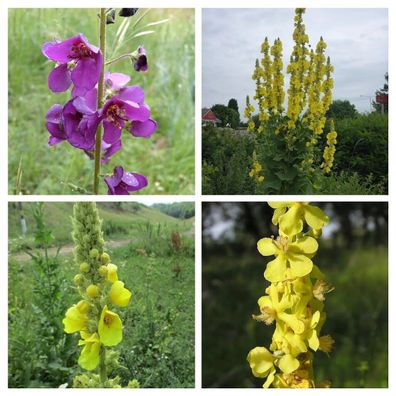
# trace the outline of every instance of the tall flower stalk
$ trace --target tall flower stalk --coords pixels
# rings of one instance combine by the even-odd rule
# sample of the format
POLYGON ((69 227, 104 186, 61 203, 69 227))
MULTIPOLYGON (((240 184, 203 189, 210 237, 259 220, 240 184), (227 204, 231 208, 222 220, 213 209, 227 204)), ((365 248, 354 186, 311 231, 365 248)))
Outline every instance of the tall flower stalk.
POLYGON ((123 337, 123 330, 121 318, 115 311, 119 307, 125 307, 129 304, 132 294, 118 278, 117 266, 111 262, 109 254, 104 251, 104 242, 101 227, 101 223, 95 203, 87 202, 75 203, 74 209, 73 228, 73 238, 75 242, 75 261, 80 271, 75 275, 74 280, 80 299, 77 303, 68 309, 63 320, 65 333, 80 333, 80 338, 78 345, 82 347, 78 363, 82 368, 91 372, 97 371, 97 385, 103 387, 112 387, 112 380, 107 379, 107 366, 106 351, 121 342, 123 337))
POLYGON ((278 226, 279 236, 259 239, 257 246, 259 253, 264 256, 275 256, 274 260, 268 262, 263 276, 271 285, 265 289, 265 295, 259 298, 258 303, 260 311, 259 315, 252 315, 254 319, 269 326, 275 323, 275 328, 269 349, 263 346, 252 348, 247 357, 253 376, 266 379, 262 387, 289 388, 300 388, 329 387, 328 383, 316 384, 313 372, 313 353, 320 350, 328 354, 332 349, 334 341, 330 335, 319 335, 326 320, 324 309, 325 294, 334 289, 326 281, 324 275, 312 260, 318 249, 318 239, 321 235, 322 227, 328 223, 329 219, 321 209, 303 202, 269 202, 274 211, 272 222, 278 226))

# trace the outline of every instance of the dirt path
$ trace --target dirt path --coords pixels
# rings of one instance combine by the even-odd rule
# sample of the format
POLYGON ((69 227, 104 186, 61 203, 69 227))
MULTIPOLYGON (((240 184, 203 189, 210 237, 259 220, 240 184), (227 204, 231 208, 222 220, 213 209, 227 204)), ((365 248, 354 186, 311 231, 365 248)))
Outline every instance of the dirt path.
MULTIPOLYGON (((106 248, 116 248, 127 244, 133 240, 129 238, 130 239, 125 239, 114 241, 106 241, 105 244, 106 248)), ((9 257, 14 259, 20 262, 27 261, 31 258, 26 252, 19 252, 15 254, 10 254, 9 257)), ((61 247, 59 254, 60 256, 64 256, 72 253, 74 248, 74 244, 68 244, 61 247)), ((56 254, 58 247, 52 247, 48 249, 48 253, 51 257, 56 254)), ((41 252, 44 253, 44 251, 41 252)))

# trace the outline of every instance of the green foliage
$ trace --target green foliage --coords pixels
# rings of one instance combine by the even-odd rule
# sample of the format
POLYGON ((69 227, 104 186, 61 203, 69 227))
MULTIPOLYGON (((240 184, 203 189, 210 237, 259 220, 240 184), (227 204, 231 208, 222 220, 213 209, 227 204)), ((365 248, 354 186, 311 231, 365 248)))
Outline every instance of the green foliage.
MULTIPOLYGON (((191 223, 166 216, 155 210, 142 208, 142 212, 149 214, 145 221, 138 221, 136 236, 127 244, 107 248, 113 260, 117 265, 120 277, 133 293, 131 304, 121 313, 124 329, 123 342, 115 348, 119 364, 108 368, 114 382, 108 386, 133 388, 142 387, 194 387, 194 271, 194 242, 191 232, 191 223), (180 230, 183 248, 176 253, 172 247, 170 236, 173 230, 180 230), (149 219, 152 213, 169 220, 161 224, 149 219), (173 268, 177 264, 180 270, 179 276, 175 278, 173 268), (142 251, 147 246, 152 246, 152 250, 142 251)), ((71 288, 70 281, 78 269, 70 254, 57 256, 57 268, 59 293, 40 297, 35 289, 39 287, 47 293, 47 283, 33 281, 35 266, 19 260, 18 256, 11 258, 9 266, 9 387, 71 387, 73 383, 77 387, 95 387, 96 375, 81 375, 82 371, 76 364, 80 350, 76 345, 76 335, 63 334, 62 320, 67 309, 75 300, 75 290, 71 288), (48 338, 49 320, 57 325, 59 335, 48 338), (46 306, 57 310, 48 316, 43 314, 42 309, 46 306)), ((105 207, 114 205, 99 204, 100 216, 104 213, 116 223, 121 216, 131 229, 135 227, 136 216, 130 210, 128 204, 120 213, 105 207)), ((70 234, 72 207, 61 206, 67 220, 63 225, 70 234)), ((46 204, 44 213, 48 216, 47 209, 60 203, 46 204)))
POLYGON ((240 117, 238 112, 232 108, 226 106, 221 104, 217 104, 213 106, 212 105, 211 109, 216 116, 221 122, 220 126, 225 127, 230 127, 234 129, 237 129, 239 125, 240 120, 239 119, 240 117))
MULTIPOLYGON (((148 51, 149 72, 145 73, 135 73, 128 59, 110 66, 110 71, 131 75, 131 84, 143 87, 154 118, 158 123, 158 131, 149 139, 136 139, 127 134, 123 138, 123 148, 108 165, 103 166, 101 174, 112 173, 115 164, 122 164, 126 170, 146 174, 150 183, 140 194, 193 194, 195 165, 194 156, 194 67, 195 63, 194 36, 194 9, 140 9, 134 18, 116 18, 116 23, 108 26, 108 56, 113 58, 126 52, 135 50, 142 43, 148 51)), ((47 9, 9 9, 9 118, 9 190, 14 191, 21 156, 23 174, 21 186, 23 194, 79 194, 78 188, 71 189, 70 184, 92 191, 93 164, 82 151, 63 143, 51 148, 47 146, 48 134, 45 128, 45 115, 49 107, 55 103, 65 103, 68 95, 62 93, 55 96, 47 88, 47 75, 54 65, 45 60, 41 52, 42 43, 57 38, 68 38, 81 31, 93 45, 98 45, 98 26, 97 9, 47 9)), ((101 194, 107 193, 105 183, 101 183, 101 194)))
POLYGON ((337 150, 335 154, 335 164, 334 171, 338 173, 342 171, 350 173, 354 172, 358 173, 361 178, 365 178, 371 174, 373 184, 385 185, 387 191, 388 167, 388 118, 377 113, 371 113, 369 114, 362 114, 354 119, 345 119, 337 121, 337 127, 338 137, 337 150))
POLYGON ((234 110, 238 113, 238 126, 240 123, 240 116, 238 103, 236 99, 234 98, 233 98, 229 100, 227 107, 234 110))
POLYGON ((249 194, 254 193, 254 184, 248 174, 252 164, 253 140, 245 131, 234 131, 230 129, 218 128, 208 126, 203 128, 202 133, 202 158, 203 162, 202 173, 202 189, 204 194, 249 194))
POLYGON ((194 202, 174 202, 176 203, 167 204, 161 203, 152 205, 153 207, 170 216, 177 218, 185 218, 185 219, 193 217, 195 214, 195 206, 194 202))
POLYGON ((358 115, 358 113, 355 106, 347 100, 334 100, 331 104, 326 114, 326 117, 339 120, 347 118, 356 118, 358 115))
MULTIPOLYGON (((384 83, 383 87, 375 92, 375 95, 384 95, 388 96, 389 87, 388 82, 388 73, 385 73, 384 77, 386 82, 384 83)), ((381 113, 381 104, 378 104, 375 100, 374 102, 373 100, 372 105, 376 112, 381 113)), ((387 115, 388 111, 388 104, 384 104, 384 111, 387 115)))

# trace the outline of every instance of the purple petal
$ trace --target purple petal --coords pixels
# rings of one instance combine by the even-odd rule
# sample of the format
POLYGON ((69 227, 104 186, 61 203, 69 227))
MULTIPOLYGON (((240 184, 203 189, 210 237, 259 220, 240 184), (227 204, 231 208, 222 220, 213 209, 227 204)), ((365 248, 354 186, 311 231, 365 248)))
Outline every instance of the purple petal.
POLYGON ((112 73, 106 72, 105 77, 106 84, 108 85, 111 90, 117 91, 121 89, 123 87, 130 81, 130 77, 128 75, 120 73, 112 73))
POLYGON ((137 53, 138 51, 138 56, 135 62, 134 63, 134 68, 137 72, 138 71, 144 72, 148 70, 148 66, 147 55, 146 51, 143 45, 142 45, 138 48, 137 53))
POLYGON ((103 151, 101 163, 107 163, 112 155, 113 155, 118 151, 120 150, 122 145, 121 140, 116 141, 114 144, 111 145, 107 144, 103 139, 102 144, 102 151, 103 151))
POLYGON ((71 79, 76 87, 73 91, 73 96, 84 96, 86 93, 88 91, 95 87, 98 82, 100 73, 100 68, 98 69, 97 59, 87 57, 79 59, 76 66, 71 73, 71 79))
POLYGON ((61 125, 56 123, 47 122, 46 125, 46 127, 49 133, 53 136, 57 138, 62 140, 66 140, 67 137, 61 125))
POLYGON ((43 55, 52 60, 56 62, 65 63, 69 62, 70 58, 69 56, 71 52, 72 47, 77 44, 81 42, 80 35, 77 35, 63 41, 48 42, 43 45, 42 50, 43 55))
POLYGON ((147 119, 149 120, 143 122, 139 121, 134 121, 132 122, 129 130, 133 136, 140 137, 148 138, 156 131, 157 127, 157 122, 152 119, 147 119))
POLYGON ((85 96, 81 96, 75 97, 74 101, 73 99, 73 104, 78 111, 84 114, 92 114, 96 112, 97 106, 97 89, 95 88, 86 92, 85 96))
POLYGON ((130 101, 138 103, 143 103, 144 101, 144 90, 138 86, 127 86, 129 87, 122 88, 118 94, 116 96, 122 100, 130 101))
POLYGON ((53 104, 55 105, 51 106, 47 112, 46 117, 46 121, 52 123, 60 123, 62 119, 62 114, 63 108, 62 106, 58 104, 53 104))
POLYGON ((139 190, 147 186, 148 185, 148 181, 146 177, 144 175, 136 173, 124 172, 122 179, 122 182, 126 184, 127 186, 127 191, 131 192, 139 190))
POLYGON ((124 102, 123 107, 123 108, 128 119, 132 121, 146 121, 149 119, 150 115, 150 111, 145 107, 144 106, 140 106, 136 103, 132 102, 124 102))
POLYGON ((68 66, 66 63, 58 66, 52 70, 48 76, 48 86, 52 92, 64 92, 70 87, 71 83, 70 71, 68 70, 68 66))
POLYGON ((113 123, 105 119, 103 122, 104 132, 103 139, 104 139, 106 143, 111 144, 115 143, 116 141, 120 139, 121 135, 121 131, 125 124, 121 119, 120 121, 120 125, 116 125, 113 123))
POLYGON ((87 39, 85 38, 84 34, 80 33, 79 32, 78 36, 80 39, 80 41, 84 43, 90 50, 96 54, 97 53, 99 53, 100 49, 97 47, 89 43, 87 39))
POLYGON ((64 139, 60 139, 53 136, 50 136, 49 141, 48 139, 48 144, 51 146, 55 145, 62 142, 63 140, 64 142, 64 139))

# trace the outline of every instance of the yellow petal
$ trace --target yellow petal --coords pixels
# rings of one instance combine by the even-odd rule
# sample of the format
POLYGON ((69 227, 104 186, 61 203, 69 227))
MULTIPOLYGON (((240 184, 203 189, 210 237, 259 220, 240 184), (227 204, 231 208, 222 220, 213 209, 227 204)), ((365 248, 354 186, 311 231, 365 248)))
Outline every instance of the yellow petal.
POLYGON ((82 313, 78 308, 76 305, 74 305, 68 309, 66 313, 64 320, 63 318, 64 330, 65 332, 70 334, 79 331, 86 329, 87 319, 86 313, 82 313))
POLYGON ((266 279, 271 282, 278 282, 283 281, 286 277, 286 260, 285 255, 281 254, 273 260, 268 263, 265 271, 264 274, 265 279, 266 279))
POLYGON ((317 351, 320 345, 319 338, 318 338, 316 330, 311 330, 308 335, 308 344, 311 349, 315 351, 317 351))
POLYGON ((312 316, 310 326, 313 330, 318 325, 321 315, 320 311, 316 311, 312 316))
POLYGON ((290 237, 295 235, 302 231, 303 227, 303 221, 301 218, 301 208, 302 208, 300 204, 294 204, 279 220, 279 227, 282 232, 290 237))
POLYGON ((291 278, 302 277, 308 274, 312 271, 313 265, 312 260, 306 256, 302 254, 290 253, 286 254, 290 265, 290 274, 291 278))
POLYGON ((113 346, 118 344, 122 339, 122 324, 121 320, 117 314, 113 312, 108 310, 107 305, 103 308, 99 322, 98 329, 100 340, 105 346, 113 346))
POLYGON ((297 252, 301 252, 310 255, 315 253, 318 249, 318 243, 315 238, 307 236, 305 237, 300 238, 295 242, 289 244, 289 251, 297 252))
POLYGON ((247 361, 248 361, 252 371, 253 375, 256 377, 262 378, 267 376, 269 370, 273 367, 273 363, 274 359, 272 354, 264 347, 254 347, 249 353, 247 357, 247 361))
POLYGON ((272 218, 272 223, 275 225, 277 225, 281 216, 285 214, 287 209, 286 207, 280 207, 275 209, 272 218))
POLYGON ((294 333, 299 334, 303 333, 305 329, 304 327, 304 323, 300 320, 295 317, 295 315, 282 312, 281 312, 279 313, 278 314, 278 318, 287 324, 294 332, 294 333))
POLYGON ((317 207, 310 205, 305 205, 304 209, 304 216, 307 223, 310 227, 316 230, 321 229, 324 225, 328 223, 329 219, 327 215, 320 209, 317 207))
POLYGON ((298 368, 300 364, 298 360, 290 354, 286 354, 279 360, 278 365, 281 370, 286 374, 289 374, 294 371, 298 368))
POLYGON ((79 341, 79 345, 85 344, 83 349, 78 360, 78 364, 83 368, 87 370, 94 370, 98 366, 100 358, 100 349, 101 345, 97 334, 95 333, 84 341, 79 341))
POLYGON ((113 283, 117 281, 118 280, 117 269, 118 269, 116 265, 110 263, 108 264, 107 265, 107 280, 113 283))
POLYGON ((285 208, 291 203, 289 202, 275 202, 271 201, 273 202, 268 202, 268 204, 271 208, 276 209, 281 208, 285 208))
POLYGON ((110 290, 109 293, 109 297, 112 303, 113 303, 121 307, 124 307, 128 305, 131 298, 132 294, 129 290, 124 287, 124 283, 120 281, 115 281, 112 285, 110 290))
POLYGON ((270 371, 266 380, 264 384, 263 383, 263 388, 269 388, 269 387, 272 383, 274 380, 275 375, 276 371, 277 370, 273 367, 270 371))
POLYGON ((273 239, 271 238, 263 238, 258 241, 257 246, 258 250, 261 255, 266 256, 274 255, 279 252, 279 250, 275 244, 273 239))

